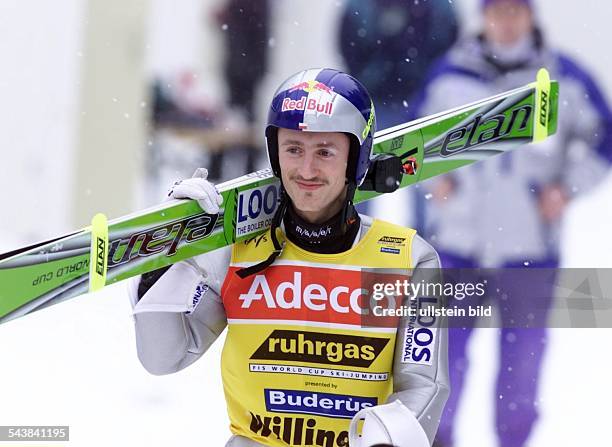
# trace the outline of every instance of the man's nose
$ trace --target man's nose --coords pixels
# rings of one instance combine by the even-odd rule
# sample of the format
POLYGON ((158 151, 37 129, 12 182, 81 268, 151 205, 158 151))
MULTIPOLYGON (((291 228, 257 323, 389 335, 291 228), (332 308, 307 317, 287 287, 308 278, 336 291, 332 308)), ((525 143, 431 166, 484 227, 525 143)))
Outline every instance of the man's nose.
POLYGON ((302 158, 301 163, 299 167, 299 173, 302 178, 307 179, 316 177, 317 171, 317 162, 315 154, 310 153, 306 152, 302 158))

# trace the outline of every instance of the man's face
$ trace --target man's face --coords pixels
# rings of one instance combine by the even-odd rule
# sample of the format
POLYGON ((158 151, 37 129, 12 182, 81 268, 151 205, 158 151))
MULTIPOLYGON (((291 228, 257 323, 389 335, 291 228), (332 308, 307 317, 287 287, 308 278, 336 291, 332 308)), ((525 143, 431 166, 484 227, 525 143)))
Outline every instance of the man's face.
POLYGON ((278 134, 279 160, 283 184, 296 210, 301 217, 312 223, 322 223, 341 210, 346 192, 346 173, 350 143, 349 137, 342 133, 336 132, 305 132, 280 128, 278 134))
POLYGON ((513 0, 500 0, 492 3, 484 9, 485 33, 486 39, 490 42, 504 46, 510 46, 531 33, 533 29, 533 18, 531 8, 522 2, 513 0))

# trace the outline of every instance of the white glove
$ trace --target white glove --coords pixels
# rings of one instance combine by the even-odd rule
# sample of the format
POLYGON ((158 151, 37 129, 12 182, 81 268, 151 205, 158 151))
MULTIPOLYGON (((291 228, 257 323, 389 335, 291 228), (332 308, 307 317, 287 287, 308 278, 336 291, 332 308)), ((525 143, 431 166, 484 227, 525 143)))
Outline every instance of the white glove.
POLYGON ((171 189, 167 196, 174 199, 191 199, 196 200, 204 212, 208 214, 218 214, 220 210, 220 206, 223 202, 223 198, 218 192, 213 184, 206 180, 208 175, 207 169, 203 168, 197 168, 191 179, 186 179, 176 183, 171 189))
POLYGON ((137 295, 138 281, 133 281, 133 285, 130 291, 134 315, 144 312, 158 312, 189 313, 193 312, 204 296, 210 290, 205 281, 205 275, 191 259, 173 265, 147 292, 139 301, 137 295))
POLYGON ((349 429, 349 447, 369 447, 379 444, 387 444, 396 447, 429 447, 430 443, 423 429, 412 412, 398 400, 391 403, 362 409, 352 418, 349 429), (358 421, 365 418, 360 438, 357 433, 358 421))

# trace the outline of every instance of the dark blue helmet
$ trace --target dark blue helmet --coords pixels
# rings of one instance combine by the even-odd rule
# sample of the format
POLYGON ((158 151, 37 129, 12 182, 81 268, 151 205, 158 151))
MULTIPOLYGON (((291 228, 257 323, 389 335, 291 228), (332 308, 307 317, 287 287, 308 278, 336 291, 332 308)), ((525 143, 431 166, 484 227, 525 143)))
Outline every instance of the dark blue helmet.
POLYGON ((282 128, 312 132, 342 132, 349 135, 351 142, 347 172, 347 180, 357 186, 361 184, 369 168, 375 129, 375 118, 374 105, 368 92, 362 84, 352 76, 337 70, 324 68, 318 68, 301 71, 293 75, 283 82, 274 95, 269 111, 266 132, 267 147, 269 159, 274 175, 280 178, 280 168, 278 154, 277 129, 282 128))

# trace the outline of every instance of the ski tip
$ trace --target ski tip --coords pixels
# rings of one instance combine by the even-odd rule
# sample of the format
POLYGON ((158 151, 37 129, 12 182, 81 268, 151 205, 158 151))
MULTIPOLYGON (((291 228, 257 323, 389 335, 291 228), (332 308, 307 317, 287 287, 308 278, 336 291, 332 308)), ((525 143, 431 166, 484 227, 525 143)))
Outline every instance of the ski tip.
POLYGON ((106 283, 106 278, 108 263, 108 219, 104 214, 98 213, 93 218, 91 224, 91 237, 90 260, 89 291, 92 292, 100 289, 104 287, 106 283))
POLYGON ((538 84, 549 84, 550 82, 550 76, 548 70, 543 67, 538 70, 536 80, 538 84))
POLYGON ((539 142, 545 140, 548 136, 548 125, 550 101, 550 76, 548 70, 545 68, 541 68, 537 74, 535 85, 535 107, 536 111, 534 121, 533 142, 539 142))

